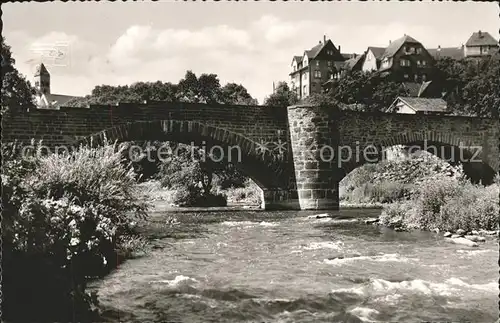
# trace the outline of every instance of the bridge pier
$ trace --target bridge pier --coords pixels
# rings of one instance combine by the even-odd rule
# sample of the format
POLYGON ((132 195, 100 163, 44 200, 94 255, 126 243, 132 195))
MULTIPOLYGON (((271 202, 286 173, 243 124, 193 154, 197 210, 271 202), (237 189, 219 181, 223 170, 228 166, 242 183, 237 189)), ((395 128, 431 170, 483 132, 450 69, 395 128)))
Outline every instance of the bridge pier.
POLYGON ((336 152, 338 148, 338 129, 331 109, 315 106, 290 106, 288 110, 288 120, 290 129, 291 143, 299 204, 301 210, 339 210, 339 194, 337 158, 336 152))
POLYGON ((267 210, 300 210, 300 207, 298 199, 296 190, 272 189, 264 189, 262 191, 261 202, 262 200, 261 208, 267 210))

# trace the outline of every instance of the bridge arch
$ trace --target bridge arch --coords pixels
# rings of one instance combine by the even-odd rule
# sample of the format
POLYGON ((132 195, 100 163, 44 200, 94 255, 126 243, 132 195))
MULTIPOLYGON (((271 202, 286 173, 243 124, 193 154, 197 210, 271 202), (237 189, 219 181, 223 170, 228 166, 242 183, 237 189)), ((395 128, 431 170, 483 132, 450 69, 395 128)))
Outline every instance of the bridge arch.
POLYGON ((142 121, 132 122, 111 127, 84 137, 77 141, 81 144, 102 145, 106 142, 147 141, 171 141, 210 149, 216 146, 222 149, 221 163, 232 163, 238 171, 252 179, 262 189, 264 193, 287 190, 289 183, 289 173, 285 168, 280 157, 272 154, 268 151, 259 151, 260 144, 243 135, 224 128, 206 124, 202 122, 170 119, 172 120, 142 121))
POLYGON ((385 152, 392 147, 403 146, 409 152, 426 151, 454 166, 462 164, 465 175, 475 183, 481 182, 487 185, 492 183, 496 174, 498 171, 499 163, 498 159, 494 160, 488 159, 488 154, 482 150, 482 146, 478 146, 476 141, 466 137, 459 136, 444 132, 430 131, 428 132, 409 132, 396 135, 389 138, 382 138, 371 143, 362 145, 362 147, 351 147, 352 152, 358 149, 362 151, 367 146, 375 147, 372 154, 366 154, 362 153, 341 165, 339 175, 339 181, 356 168, 368 163, 377 162, 386 158, 385 152))

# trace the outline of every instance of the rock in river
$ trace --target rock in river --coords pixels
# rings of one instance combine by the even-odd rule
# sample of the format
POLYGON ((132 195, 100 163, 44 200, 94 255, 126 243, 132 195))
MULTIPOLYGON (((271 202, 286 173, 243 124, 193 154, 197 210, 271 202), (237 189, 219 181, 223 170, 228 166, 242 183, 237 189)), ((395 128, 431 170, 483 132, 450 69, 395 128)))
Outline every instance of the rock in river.
POLYGON ((326 213, 322 213, 324 214, 311 215, 307 217, 310 219, 317 219, 326 218, 330 217, 330 215, 326 213))
POLYGON ((448 231, 444 233, 444 237, 447 237, 445 238, 450 237, 452 236, 451 232, 448 231))
POLYGON ((459 236, 464 236, 466 232, 464 232, 466 231, 462 229, 458 229, 456 232, 456 234, 461 235, 459 236))
POLYGON ((477 242, 478 240, 478 236, 472 235, 465 235, 464 238, 474 242, 477 242))
POLYGON ((477 243, 465 238, 460 237, 458 238, 447 238, 448 241, 458 244, 466 245, 472 247, 478 247, 478 245, 477 243))
POLYGON ((366 224, 370 224, 377 223, 379 222, 379 218, 369 218, 371 219, 367 219, 363 222, 366 224))

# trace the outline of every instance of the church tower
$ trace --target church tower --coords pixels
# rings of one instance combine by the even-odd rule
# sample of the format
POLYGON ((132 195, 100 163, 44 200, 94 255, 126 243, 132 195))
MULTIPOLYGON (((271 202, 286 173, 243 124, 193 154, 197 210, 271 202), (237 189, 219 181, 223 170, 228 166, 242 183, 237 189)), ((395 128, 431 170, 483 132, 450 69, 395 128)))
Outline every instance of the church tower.
POLYGON ((39 95, 46 94, 50 94, 50 74, 42 62, 41 64, 37 66, 34 77, 35 77, 35 87, 39 95))

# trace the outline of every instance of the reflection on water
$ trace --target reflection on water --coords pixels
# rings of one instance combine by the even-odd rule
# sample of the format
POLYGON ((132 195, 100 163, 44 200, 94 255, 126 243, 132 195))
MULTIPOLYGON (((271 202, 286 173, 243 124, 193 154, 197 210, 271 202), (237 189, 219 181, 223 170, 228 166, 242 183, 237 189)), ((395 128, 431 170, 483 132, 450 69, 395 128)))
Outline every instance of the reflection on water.
MULTIPOLYGON (((164 248, 156 250, 146 257, 128 261, 108 277, 96 283, 102 307, 106 308, 108 321, 153 322, 396 322, 452 321, 494 322, 498 317, 497 240, 490 240, 474 249, 447 243, 440 235, 426 232, 401 233, 352 221, 354 217, 376 216, 379 210, 347 210, 338 213, 339 219, 307 219, 307 212, 230 212, 177 215, 179 222, 176 230, 183 239, 165 238, 160 241, 164 248)), ((163 214, 153 214, 153 221, 161 221, 163 214)))

